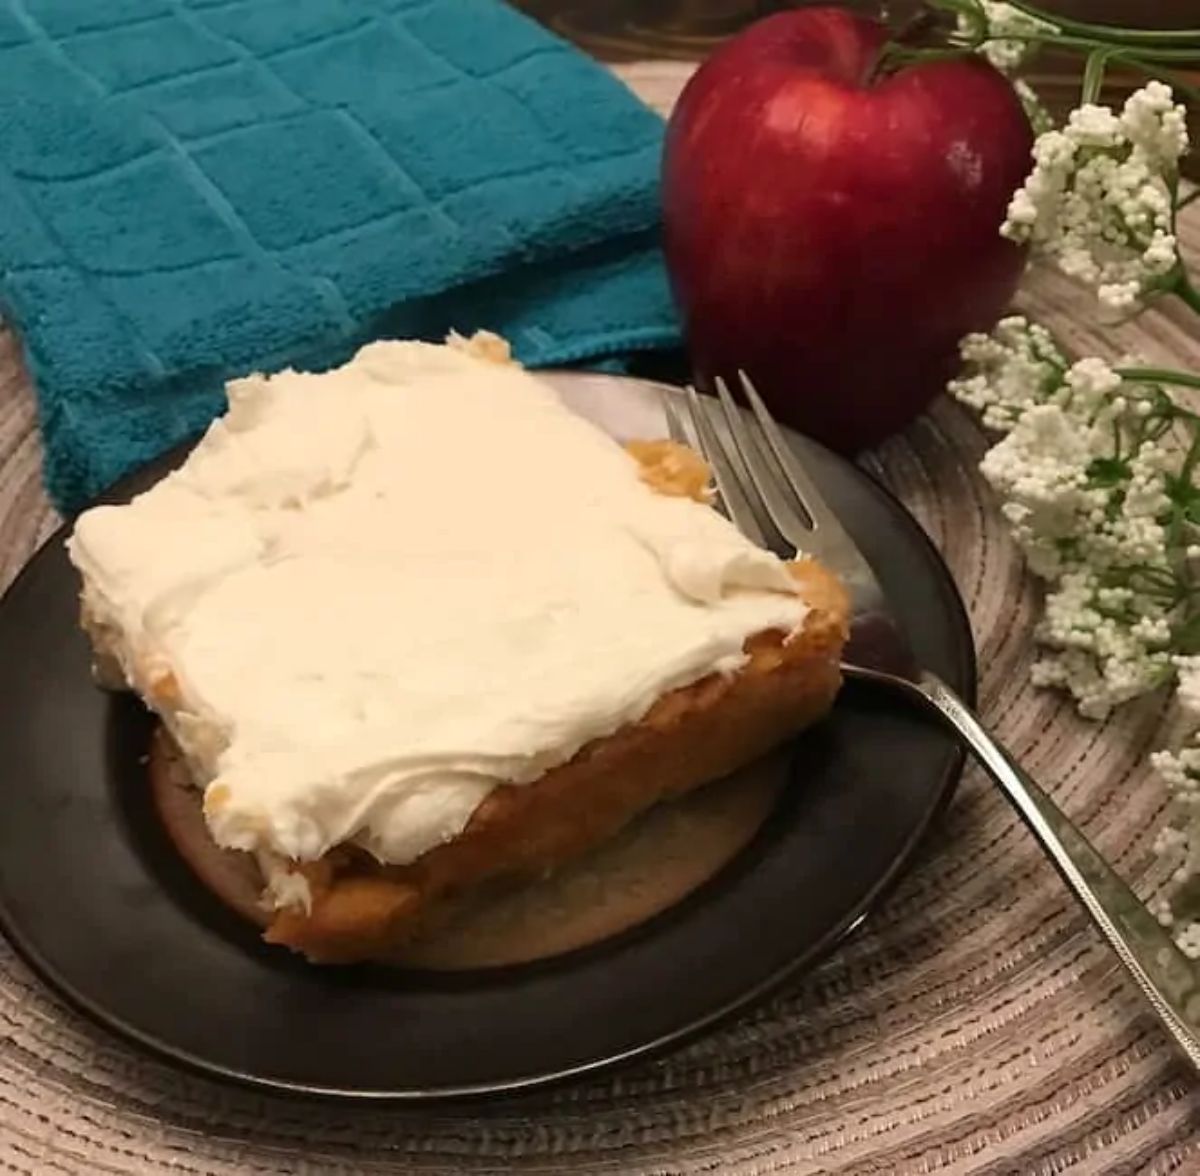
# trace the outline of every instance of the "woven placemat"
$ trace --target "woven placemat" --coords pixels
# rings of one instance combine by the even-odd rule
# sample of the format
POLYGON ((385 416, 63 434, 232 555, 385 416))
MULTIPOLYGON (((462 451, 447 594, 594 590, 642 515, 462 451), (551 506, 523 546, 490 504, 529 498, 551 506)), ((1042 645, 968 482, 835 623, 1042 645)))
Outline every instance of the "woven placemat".
MULTIPOLYGON (((682 1051, 583 1084, 485 1105, 388 1109, 302 1103, 215 1084, 152 1061, 89 1025, 48 993, 0 940, 0 1165, 19 1173, 544 1173, 697 1174, 979 1172, 1012 1173, 1200 1171, 1200 1090, 999 795, 971 770, 952 806, 929 840, 919 863, 866 928, 815 973, 682 1051)), ((1163 813, 1164 791, 1146 769, 1146 754, 1165 734, 1162 701, 1144 699, 1101 726, 1081 722, 1062 699, 1027 685, 1036 597, 975 468, 986 439, 964 410, 945 402, 878 455, 878 473, 916 515, 942 550, 968 603, 980 655, 982 712, 989 723, 1144 896, 1156 893, 1164 881, 1150 848, 1163 813)), ((55 522, 40 488, 32 403, 13 340, 0 334, 0 584, 6 584, 55 522)), ((1061 279, 1040 274, 1029 281, 1021 301, 1079 351, 1141 350, 1148 358, 1200 365, 1200 342, 1184 316, 1158 309, 1117 333, 1092 320, 1092 302, 1061 279)), ((661 106, 679 89, 680 67, 645 65, 627 71, 634 86, 661 106)), ((1186 250, 1200 258, 1200 205, 1182 226, 1186 250)))

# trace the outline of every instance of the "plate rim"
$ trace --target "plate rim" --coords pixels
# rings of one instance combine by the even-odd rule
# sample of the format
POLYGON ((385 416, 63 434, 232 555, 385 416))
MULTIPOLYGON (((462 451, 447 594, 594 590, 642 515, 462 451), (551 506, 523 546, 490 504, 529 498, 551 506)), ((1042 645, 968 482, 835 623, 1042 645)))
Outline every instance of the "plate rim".
MULTIPOLYGON (((137 1028, 84 994, 29 942, 11 915, 0 893, 0 932, 52 996, 86 1018, 92 1025, 192 1074, 250 1090, 325 1101, 383 1104, 424 1104, 483 1100, 555 1087, 684 1045, 757 1003, 791 979, 813 969, 862 928, 911 865, 935 821, 956 792, 967 756, 961 745, 954 750, 923 812, 889 866, 839 923, 756 984, 686 1024, 619 1051, 557 1069, 507 1078, 423 1088, 380 1088, 328 1086, 251 1073, 205 1059, 137 1028)), ((924 528, 895 494, 872 473, 848 457, 832 455, 851 467, 897 512, 911 521, 913 538, 921 546, 952 607, 945 617, 953 632, 960 693, 973 709, 977 702, 978 655, 965 601, 942 555, 924 528)), ((199 440, 200 433, 128 472, 80 510, 72 513, 38 546, 0 596, 0 611, 19 591, 49 548, 64 541, 79 514, 93 506, 127 500, 131 490, 160 467, 156 481, 172 469, 199 440)), ((664 382, 612 374, 561 369, 539 369, 535 374, 553 377, 570 376, 652 386, 676 395, 682 389, 664 382)), ((826 448, 792 428, 787 432, 822 450, 826 448)), ((855 683, 851 689, 872 689, 855 683)))

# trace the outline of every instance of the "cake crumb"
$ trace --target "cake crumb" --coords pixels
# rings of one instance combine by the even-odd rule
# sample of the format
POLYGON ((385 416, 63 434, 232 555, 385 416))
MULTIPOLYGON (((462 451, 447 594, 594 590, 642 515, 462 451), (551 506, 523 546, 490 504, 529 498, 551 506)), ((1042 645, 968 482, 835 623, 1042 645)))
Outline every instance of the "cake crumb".
POLYGON ((514 364, 511 353, 511 347, 507 340, 496 334, 488 331, 478 331, 467 337, 452 329, 447 336, 446 341, 447 345, 478 359, 499 364, 514 364))
POLYGON ((711 472, 707 462, 691 448, 672 440, 661 439, 646 441, 629 441, 625 448, 637 462, 641 479, 654 490, 667 496, 684 497, 706 504, 712 502, 711 472))

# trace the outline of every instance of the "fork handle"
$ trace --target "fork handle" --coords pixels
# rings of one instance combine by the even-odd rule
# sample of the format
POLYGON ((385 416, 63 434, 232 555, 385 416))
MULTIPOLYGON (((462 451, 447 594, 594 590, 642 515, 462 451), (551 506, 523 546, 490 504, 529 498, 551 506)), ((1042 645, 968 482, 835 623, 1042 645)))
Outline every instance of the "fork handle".
POLYGON ((959 696, 935 675, 923 673, 913 682, 885 675, 868 675, 898 685, 934 711, 953 729, 1007 797, 1146 998, 1193 1066, 1200 1070, 1200 971, 1185 957, 1153 915, 1062 812, 986 730, 959 696))

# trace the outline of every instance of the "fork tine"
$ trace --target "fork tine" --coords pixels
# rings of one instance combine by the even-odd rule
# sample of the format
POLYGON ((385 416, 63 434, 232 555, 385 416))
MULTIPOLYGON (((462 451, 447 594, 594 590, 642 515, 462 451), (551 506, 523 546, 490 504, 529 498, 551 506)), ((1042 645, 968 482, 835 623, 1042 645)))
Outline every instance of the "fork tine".
POLYGON ((857 610, 887 611, 881 588, 872 568, 794 452, 745 372, 739 371, 739 380, 752 411, 781 472, 811 521, 809 553, 824 561, 841 576, 851 592, 857 610))
POLYGON ((694 388, 689 385, 684 390, 689 417, 697 436, 699 451, 711 467, 720 498, 732 522, 744 536, 757 545, 766 548, 770 546, 759 525, 752 507, 741 486, 735 470, 705 411, 704 407, 694 388))
POLYGON ((747 426, 742 410, 737 405, 723 379, 718 376, 714 382, 736 453, 769 517, 782 536, 798 550, 806 548, 811 537, 811 529, 787 496, 783 481, 769 466, 769 459, 758 440, 747 426))
POLYGON ((660 397, 670 439, 676 442, 700 450, 700 445, 694 429, 690 425, 690 421, 685 421, 684 416, 677 407, 675 402, 676 398, 673 394, 663 393, 660 397))
POLYGON ((811 520, 812 530, 817 531, 824 525, 841 528, 833 512, 808 474, 793 453, 791 448, 747 374, 739 370, 738 376, 741 387, 772 453, 811 520))

